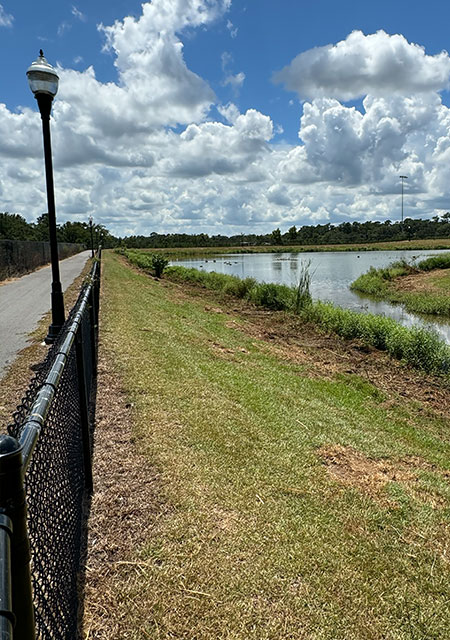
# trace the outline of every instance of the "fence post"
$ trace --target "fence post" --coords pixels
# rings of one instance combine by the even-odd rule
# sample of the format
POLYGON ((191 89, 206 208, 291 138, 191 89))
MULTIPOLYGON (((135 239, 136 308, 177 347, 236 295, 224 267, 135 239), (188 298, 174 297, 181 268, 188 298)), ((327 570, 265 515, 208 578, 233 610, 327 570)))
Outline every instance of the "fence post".
POLYGON ((2 435, 0 439, 0 505, 4 515, 11 519, 13 532, 11 543, 12 608, 15 617, 14 640, 35 640, 35 629, 31 582, 30 562, 31 558, 26 519, 26 507, 23 470, 22 449, 18 441, 10 436, 2 435))
POLYGON ((80 404, 80 423, 82 436, 85 484, 86 489, 91 492, 93 489, 92 464, 89 422, 89 403, 87 395, 85 369, 83 348, 82 341, 82 323, 79 324, 75 338, 76 361, 77 369, 79 394, 80 404))
POLYGON ((12 604, 11 561, 11 547, 12 525, 10 518, 0 513, 0 636, 1 640, 13 640, 13 628, 15 621, 12 604))

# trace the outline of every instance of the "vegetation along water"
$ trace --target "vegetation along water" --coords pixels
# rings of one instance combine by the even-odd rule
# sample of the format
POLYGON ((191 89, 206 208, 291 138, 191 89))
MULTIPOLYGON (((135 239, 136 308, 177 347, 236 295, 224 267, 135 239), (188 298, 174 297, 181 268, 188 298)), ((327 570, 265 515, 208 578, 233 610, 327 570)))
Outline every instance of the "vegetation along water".
POLYGON ((351 285, 353 290, 379 298, 402 304, 410 311, 426 314, 432 314, 450 319, 450 254, 446 253, 441 255, 436 255, 420 261, 409 261, 404 259, 391 263, 388 267, 376 269, 372 266, 368 272, 358 277, 351 285))

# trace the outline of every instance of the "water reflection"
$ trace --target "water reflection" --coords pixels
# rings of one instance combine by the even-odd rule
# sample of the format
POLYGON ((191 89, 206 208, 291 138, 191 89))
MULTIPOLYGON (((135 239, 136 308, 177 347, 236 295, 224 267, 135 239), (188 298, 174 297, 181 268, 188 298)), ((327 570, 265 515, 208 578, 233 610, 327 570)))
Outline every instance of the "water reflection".
POLYGON ((197 259, 180 260, 173 263, 188 267, 198 268, 202 265, 203 270, 235 275, 242 278, 252 277, 261 282, 272 282, 294 286, 298 284, 303 269, 308 263, 311 276, 311 293, 314 299, 331 302, 342 307, 364 312, 369 312, 391 317, 406 326, 419 325, 432 326, 450 345, 450 325, 433 317, 426 318, 406 312, 401 306, 372 300, 357 294, 349 289, 349 284, 372 266, 378 268, 387 266, 394 261, 402 259, 410 260, 437 254, 434 250, 419 251, 411 251, 347 252, 331 252, 294 254, 290 253, 252 254, 242 254, 219 256, 213 260, 197 259))

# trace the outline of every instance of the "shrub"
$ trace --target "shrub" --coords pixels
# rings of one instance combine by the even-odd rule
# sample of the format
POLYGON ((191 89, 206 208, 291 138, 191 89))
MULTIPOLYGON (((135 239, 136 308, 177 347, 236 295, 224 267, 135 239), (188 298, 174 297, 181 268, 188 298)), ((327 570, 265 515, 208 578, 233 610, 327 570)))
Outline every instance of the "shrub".
POLYGON ((150 259, 150 263, 153 270, 156 278, 161 278, 165 268, 169 265, 169 261, 164 255, 159 253, 160 254, 152 254, 150 259))
POLYGON ((432 256, 418 263, 418 269, 425 271, 429 271, 435 269, 445 269, 450 268, 450 253, 444 253, 446 254, 436 256, 432 256))
POLYGON ((254 303, 272 310, 286 310, 294 308, 295 300, 295 293, 293 289, 284 285, 279 285, 271 283, 263 283, 257 284, 249 291, 249 299, 254 303))

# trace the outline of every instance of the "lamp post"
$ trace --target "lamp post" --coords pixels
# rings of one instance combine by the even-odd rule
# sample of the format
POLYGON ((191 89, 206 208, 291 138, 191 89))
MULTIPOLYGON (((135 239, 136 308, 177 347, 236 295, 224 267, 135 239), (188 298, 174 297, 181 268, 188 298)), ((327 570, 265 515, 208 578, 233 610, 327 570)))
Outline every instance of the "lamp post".
POLYGON ((91 256, 93 259, 94 255, 94 249, 93 230, 93 219, 91 214, 89 217, 90 236, 91 240, 91 256))
POLYGON ((45 342, 49 344, 53 343, 57 337, 65 320, 64 302, 59 272, 58 251, 56 228, 56 219, 54 195, 53 173, 50 132, 50 115, 53 98, 57 94, 59 77, 53 67, 49 64, 40 49, 39 57, 31 65, 26 72, 31 90, 37 101, 42 121, 46 180, 51 258, 52 276, 51 301, 52 311, 52 323, 49 328, 45 342))
POLYGON ((403 212, 404 192, 404 180, 408 178, 407 176, 401 175, 400 174, 401 184, 401 193, 402 197, 401 204, 401 220, 402 230, 403 228, 403 212))

